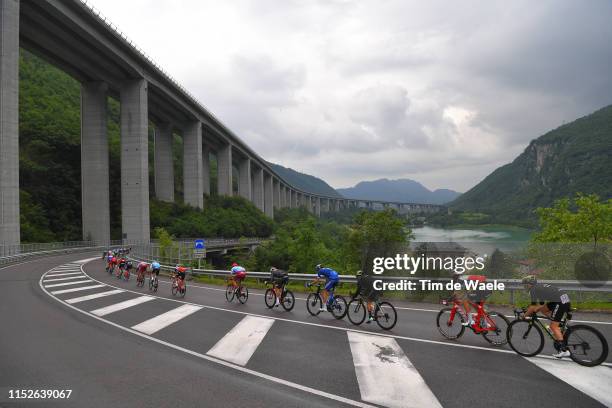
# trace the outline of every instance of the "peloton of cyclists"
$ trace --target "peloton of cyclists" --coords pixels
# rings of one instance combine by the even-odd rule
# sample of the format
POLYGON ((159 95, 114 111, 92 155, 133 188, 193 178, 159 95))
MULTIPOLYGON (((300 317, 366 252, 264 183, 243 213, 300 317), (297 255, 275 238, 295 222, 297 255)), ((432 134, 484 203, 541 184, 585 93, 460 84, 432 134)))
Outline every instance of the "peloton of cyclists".
POLYGON ((556 351, 552 356, 558 358, 569 357, 570 353, 564 341, 560 326, 560 322, 564 320, 565 315, 571 311, 571 306, 570 299, 567 293, 552 285, 537 282, 537 278, 533 275, 529 275, 522 278, 522 283, 529 292, 531 297, 531 304, 527 309, 524 315, 525 319, 537 313, 541 313, 548 317, 552 320, 550 327, 555 339, 554 347, 556 351))
POLYGON ((317 283, 324 278, 326 282, 324 288, 325 289, 321 294, 323 303, 320 312, 328 311, 330 306, 329 304, 330 296, 339 282, 339 275, 334 269, 324 267, 319 263, 315 268, 317 275, 313 283, 317 283))

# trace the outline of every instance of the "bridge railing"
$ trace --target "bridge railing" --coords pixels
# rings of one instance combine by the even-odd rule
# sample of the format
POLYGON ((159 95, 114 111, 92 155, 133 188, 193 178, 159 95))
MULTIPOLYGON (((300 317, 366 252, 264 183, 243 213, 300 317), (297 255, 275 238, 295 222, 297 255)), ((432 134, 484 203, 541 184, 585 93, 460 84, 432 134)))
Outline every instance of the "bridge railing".
MULTIPOLYGON (((102 251, 109 248, 108 244, 102 245, 98 243, 90 241, 71 241, 67 242, 37 243, 14 245, 0 245, 0 265, 5 265, 23 261, 27 259, 72 253, 92 251, 102 251)), ((110 246, 113 247, 119 246, 120 241, 113 241, 110 246)))

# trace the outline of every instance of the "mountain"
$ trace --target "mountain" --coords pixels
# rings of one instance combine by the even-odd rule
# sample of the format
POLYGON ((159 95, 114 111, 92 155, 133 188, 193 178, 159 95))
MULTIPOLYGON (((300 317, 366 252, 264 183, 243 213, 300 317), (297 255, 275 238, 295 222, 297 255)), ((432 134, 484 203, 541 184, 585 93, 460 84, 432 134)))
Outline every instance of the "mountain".
POLYGON ((268 162, 274 171, 295 187, 304 191, 312 193, 321 194, 342 198, 341 195, 323 180, 308 174, 301 173, 290 168, 287 168, 280 165, 268 162))
POLYGON ((373 181, 363 181, 351 188, 337 189, 338 192, 348 198, 361 199, 380 200, 400 202, 424 203, 433 204, 444 204, 458 197, 461 193, 446 189, 439 189, 431 191, 418 182, 408 179, 388 180, 390 179, 380 179, 373 181))
POLYGON ((534 211, 537 207, 550 206, 556 199, 574 196, 577 192, 598 194, 603 199, 612 198, 612 104, 591 114, 559 127, 530 142, 525 151, 512 162, 497 169, 474 187, 450 204, 452 209, 489 214, 494 218, 493 222, 512 223, 516 221, 529 221, 533 224, 537 220, 534 211))

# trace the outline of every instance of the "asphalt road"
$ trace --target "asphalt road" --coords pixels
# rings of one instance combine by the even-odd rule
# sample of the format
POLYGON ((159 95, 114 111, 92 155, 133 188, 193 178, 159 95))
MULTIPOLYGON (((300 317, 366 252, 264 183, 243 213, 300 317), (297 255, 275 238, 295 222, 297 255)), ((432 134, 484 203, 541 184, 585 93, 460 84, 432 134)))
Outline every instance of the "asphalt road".
MULTIPOLYGON (((222 289, 189 283, 185 299, 172 298, 168 282, 160 282, 160 291, 151 298, 147 288, 137 288, 134 278, 126 283, 106 274, 101 259, 82 265, 70 261, 88 258, 85 254, 48 258, 0 269, 0 328, 0 406, 182 406, 273 407, 377 405, 388 406, 500 407, 533 406, 612 406, 608 388, 612 381, 612 368, 608 365, 588 369, 571 362, 542 358, 524 359, 506 348, 497 349, 470 332, 457 342, 444 341, 436 330, 434 306, 402 305, 397 326, 388 334, 372 324, 354 328, 347 320, 337 321, 327 314, 315 318, 307 314, 304 301, 299 299, 293 312, 266 309, 262 297, 252 291, 247 305, 226 302, 222 289), (9 389, 73 389, 69 400, 9 400, 9 389)), ((612 324, 593 324, 611 341, 612 324)), ((602 318, 583 315, 575 318, 589 320, 602 318)), ((542 354, 550 354, 553 348, 547 348, 542 354)))

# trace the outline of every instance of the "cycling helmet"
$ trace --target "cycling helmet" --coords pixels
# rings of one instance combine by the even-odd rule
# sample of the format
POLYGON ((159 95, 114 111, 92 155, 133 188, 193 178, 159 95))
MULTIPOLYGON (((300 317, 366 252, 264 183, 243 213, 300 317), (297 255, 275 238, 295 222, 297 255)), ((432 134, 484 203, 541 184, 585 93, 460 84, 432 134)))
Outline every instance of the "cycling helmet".
POLYGON ((323 266, 321 264, 317 264, 315 268, 316 271, 318 272, 323 266))
POLYGON ((356 273, 356 277, 362 276, 363 275, 363 271, 362 270, 358 270, 356 273))
POLYGON ((275 267, 271 267, 270 270, 271 273, 277 271, 277 268, 275 267))
POLYGON ((533 275, 527 275, 521 281, 523 285, 533 285, 537 283, 537 278, 533 275))
POLYGON ((232 263, 232 267, 240 266, 237 264, 239 263, 234 262, 232 263))

